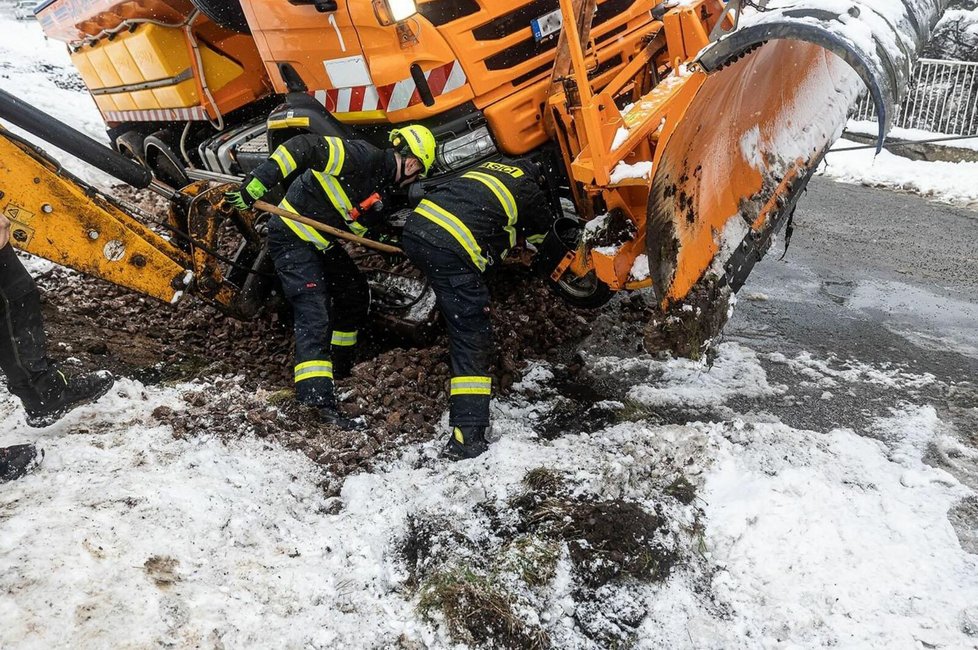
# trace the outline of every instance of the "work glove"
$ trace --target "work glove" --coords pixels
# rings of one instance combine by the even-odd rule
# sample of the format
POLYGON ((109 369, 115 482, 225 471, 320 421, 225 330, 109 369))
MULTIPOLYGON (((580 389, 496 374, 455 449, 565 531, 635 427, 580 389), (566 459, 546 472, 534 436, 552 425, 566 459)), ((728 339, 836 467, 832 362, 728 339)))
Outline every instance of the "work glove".
POLYGON ((237 190, 225 192, 225 200, 238 210, 247 210, 251 208, 257 200, 261 199, 268 190, 259 179, 254 177, 248 177, 237 190))

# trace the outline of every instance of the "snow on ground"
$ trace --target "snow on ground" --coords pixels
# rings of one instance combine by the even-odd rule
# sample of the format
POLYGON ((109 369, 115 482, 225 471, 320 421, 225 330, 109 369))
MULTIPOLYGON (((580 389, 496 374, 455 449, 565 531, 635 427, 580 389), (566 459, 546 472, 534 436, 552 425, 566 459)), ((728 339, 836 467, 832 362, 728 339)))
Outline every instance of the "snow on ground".
POLYGON ((844 151, 838 150, 853 147, 863 147, 858 143, 841 138, 819 168, 820 174, 838 181, 911 192, 946 203, 969 206, 978 206, 978 162, 963 162, 959 163, 915 161, 895 155, 885 150, 877 156, 873 148, 844 151))
MULTIPOLYGON (((0 75, 0 88, 69 125, 101 143, 108 144, 104 123, 93 100, 84 89, 82 82, 72 66, 65 44, 45 38, 38 23, 32 20, 20 21, 11 18, 6 7, 0 7, 0 75)), ((104 187, 117 183, 107 175, 96 170, 54 147, 4 121, 0 121, 5 127, 39 145, 63 164, 68 171, 88 181, 104 187)))
MULTIPOLYGON (((886 136, 897 140, 918 141, 959 137, 922 130, 898 127, 892 127, 886 136)), ((875 121, 851 120, 847 123, 846 130, 850 132, 874 137, 878 137, 878 126, 875 121)), ((964 138, 936 143, 945 146, 967 149, 978 151, 978 136, 974 137, 964 138)))
MULTIPOLYGON (((635 500, 650 509, 664 504, 660 484, 681 470, 697 487, 705 522, 701 549, 687 549, 687 559, 664 583, 621 586, 620 599, 647 612, 636 637, 642 648, 853 647, 966 647, 977 641, 962 631, 978 619, 978 557, 964 553, 948 521, 948 508, 972 493, 949 474, 922 461, 928 444, 948 444, 947 428, 930 406, 905 404, 875 423, 875 440, 844 429, 822 433, 792 429, 769 416, 735 414, 713 421, 664 426, 631 420, 544 440, 539 425, 555 405, 552 370, 540 364, 512 398, 493 403, 498 442, 479 460, 454 464, 433 458, 438 443, 409 448, 383 471, 349 477, 338 500, 322 497, 319 469, 304 457, 251 440, 222 442, 231 432, 213 431, 178 440, 150 414, 160 404, 180 409, 176 388, 147 387, 126 379, 96 406, 83 408, 40 435, 48 454, 40 471, 0 491, 0 646, 17 648, 221 645, 225 647, 378 647, 413 641, 438 649, 452 646, 444 627, 421 618, 397 550, 411 517, 442 516, 474 541, 488 535, 481 503, 503 508, 528 470, 541 467, 570 476, 578 493, 635 500)), ((781 394, 786 387, 770 384, 757 354, 741 344, 723 344, 713 372, 686 361, 597 357, 588 364, 595 376, 625 377, 634 385, 628 399, 651 408, 781 394)), ((596 647, 583 634, 568 584, 570 568, 564 556, 552 586, 540 593, 531 619, 541 621, 557 647, 596 647)), ((829 370, 833 360, 803 355, 791 361, 837 383, 877 381, 919 385, 933 379, 861 364, 846 372, 829 370)), ((0 391, 0 445, 33 438, 12 398, 0 391)), ((678 509, 671 514, 681 526, 693 511, 678 509)))

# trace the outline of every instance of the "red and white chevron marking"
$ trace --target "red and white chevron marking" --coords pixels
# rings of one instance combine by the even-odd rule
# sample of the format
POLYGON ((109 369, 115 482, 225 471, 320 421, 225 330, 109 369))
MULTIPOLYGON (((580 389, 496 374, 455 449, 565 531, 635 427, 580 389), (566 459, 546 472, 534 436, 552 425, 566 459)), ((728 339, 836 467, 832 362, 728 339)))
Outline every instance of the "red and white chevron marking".
MULTIPOLYGON (((411 106, 421 103, 421 97, 413 78, 409 77, 396 83, 382 86, 368 85, 316 91, 315 96, 330 112, 337 113, 375 111, 379 110, 389 112, 405 109, 411 106)), ((468 81, 460 62, 454 61, 424 73, 434 98, 446 94, 460 88, 468 81)))
POLYGON ((207 111, 202 107, 198 106, 189 108, 169 109, 153 109, 130 111, 106 111, 102 114, 107 122, 169 121, 200 121, 208 119, 207 111))

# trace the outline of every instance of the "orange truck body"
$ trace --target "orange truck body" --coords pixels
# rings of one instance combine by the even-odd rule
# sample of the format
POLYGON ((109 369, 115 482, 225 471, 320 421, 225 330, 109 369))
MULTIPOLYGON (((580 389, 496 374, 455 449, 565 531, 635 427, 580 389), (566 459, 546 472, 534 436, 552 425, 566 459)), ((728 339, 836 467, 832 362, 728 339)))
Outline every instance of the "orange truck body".
MULTIPOLYGON (((188 0, 57 0, 41 7, 38 18, 47 36, 69 43, 74 62, 108 123, 215 119, 271 93, 287 93, 280 65, 292 66, 312 93, 338 120, 350 124, 399 123, 432 119, 468 103, 484 114, 500 150, 513 156, 525 153, 549 141, 543 120, 558 34, 535 40, 530 21, 559 8, 558 2, 511 0, 489 2, 436 0, 418 3, 419 15, 399 25, 382 25, 371 2, 340 2, 337 11, 322 13, 310 4, 293 5, 285 0, 241 2, 252 34, 234 34, 199 14, 190 30, 200 45, 203 70, 196 70, 185 23, 195 8, 188 0), (139 84, 175 80, 189 68, 194 76, 160 87, 139 90, 139 84), (422 74, 435 102, 426 105, 414 79, 422 74), (202 88, 203 79, 216 100, 212 106, 202 88), (122 25, 136 25, 135 29, 113 34, 122 25), (140 22, 151 19, 169 26, 140 22)), ((593 63, 607 79, 642 48, 655 25, 650 15, 654 0, 603 0, 597 3, 592 37, 596 46, 593 63)))
MULTIPOLYGON (((370 2, 342 2, 338 11, 323 15, 310 6, 246 0, 243 6, 270 79, 278 93, 287 90, 279 66, 283 63, 291 64, 322 104, 341 121, 356 124, 428 120, 468 102, 483 112, 501 150, 512 155, 524 154, 549 140, 542 121, 556 48, 556 34, 539 42, 534 39, 530 21, 559 7, 557 1, 545 3, 515 0, 488 2, 438 0, 419 4, 420 14, 401 27, 380 25, 370 2), (411 73, 412 65, 421 68, 435 101, 425 106, 411 73)), ((652 27, 652 0, 604 0, 598 3, 593 36, 598 47, 595 64, 611 71, 621 67, 641 48, 652 27)))
POLYGON ((40 5, 37 16, 45 35, 68 43, 71 58, 107 123, 219 120, 222 116, 270 94, 272 85, 262 72, 262 60, 252 38, 220 27, 196 11, 188 0, 143 0, 139 2, 112 0, 61 0, 40 5))
MULTIPOLYGON (((792 215, 799 196, 844 124, 849 106, 865 82, 876 103, 883 135, 891 109, 905 90, 915 54, 947 4, 947 0, 894 0, 885 7, 873 0, 850 0, 860 7, 836 15, 818 3, 784 3, 744 16, 745 2, 713 0, 357 0, 49 0, 36 14, 47 35, 68 42, 74 61, 108 123, 117 147, 145 142, 145 163, 161 178, 233 181, 298 130, 361 137, 383 145, 389 125, 418 121, 432 129, 438 143, 437 164, 423 191, 494 155, 529 156, 539 162, 558 222, 558 198, 573 200, 580 220, 605 219, 607 237, 590 237, 576 221, 577 239, 552 231, 560 258, 551 276, 561 296, 581 295, 581 306, 596 306, 603 292, 653 287, 663 311, 676 308, 695 290, 719 286, 736 292, 792 215), (407 10, 393 21, 394 2, 407 10)), ((398 197, 391 211, 410 207, 407 197, 398 197)))

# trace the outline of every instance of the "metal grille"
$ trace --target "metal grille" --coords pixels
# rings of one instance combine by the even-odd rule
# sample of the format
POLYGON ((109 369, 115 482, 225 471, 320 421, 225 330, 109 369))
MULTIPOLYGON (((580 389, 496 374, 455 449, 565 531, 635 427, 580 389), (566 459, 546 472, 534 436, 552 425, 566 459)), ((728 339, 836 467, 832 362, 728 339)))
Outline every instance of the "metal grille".
MULTIPOLYGON (((907 95, 894 117, 893 125, 903 128, 918 129, 938 134, 957 135, 978 135, 978 63, 929 59, 921 59, 912 75, 907 95)), ((875 121, 876 111, 872 98, 865 94, 857 102, 852 115, 853 119, 875 121)))

